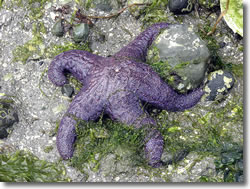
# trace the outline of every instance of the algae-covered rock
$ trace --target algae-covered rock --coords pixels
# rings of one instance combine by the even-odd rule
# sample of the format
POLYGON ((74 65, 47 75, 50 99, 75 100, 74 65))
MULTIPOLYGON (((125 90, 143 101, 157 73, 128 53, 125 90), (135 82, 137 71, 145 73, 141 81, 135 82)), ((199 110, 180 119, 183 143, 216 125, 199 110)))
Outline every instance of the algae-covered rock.
POLYGON ((176 24, 174 25, 170 25, 169 28, 164 31, 158 36, 149 49, 147 57, 147 63, 151 65, 160 75, 163 79, 167 81, 172 87, 180 92, 187 92, 187 91, 198 87, 202 82, 205 76, 207 65, 210 59, 210 54, 205 42, 200 39, 192 30, 192 29, 185 25, 176 24))
POLYGON ((215 100, 219 100, 223 98, 227 93, 228 95, 229 90, 233 87, 235 80, 232 74, 226 71, 221 70, 217 70, 209 74, 208 78, 208 82, 205 87, 206 96, 207 100, 211 101, 215 100))

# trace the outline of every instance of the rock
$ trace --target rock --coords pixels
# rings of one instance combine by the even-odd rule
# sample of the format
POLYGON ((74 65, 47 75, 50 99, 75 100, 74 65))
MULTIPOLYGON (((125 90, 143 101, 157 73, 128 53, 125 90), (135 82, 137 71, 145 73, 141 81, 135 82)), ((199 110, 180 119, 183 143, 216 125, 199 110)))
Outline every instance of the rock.
POLYGON ((116 156, 113 154, 108 154, 107 156, 103 157, 100 163, 100 168, 101 170, 104 175, 108 175, 110 176, 115 173, 116 167, 115 162, 116 164, 116 156))
POLYGON ((190 13, 193 9, 194 6, 193 5, 192 0, 169 0, 168 4, 170 11, 174 13, 175 14, 183 14, 190 13))
POLYGON ((208 82, 205 87, 205 93, 206 98, 208 101, 221 100, 225 95, 229 93, 230 89, 233 87, 235 80, 232 74, 226 71, 220 70, 216 70, 218 71, 211 72, 208 76, 208 82))
POLYGON ((1 9, 0 16, 0 29, 2 25, 6 26, 8 25, 12 22, 14 13, 11 11, 3 9, 2 11, 1 9))
POLYGON ((179 162, 175 165, 176 169, 173 169, 172 165, 169 165, 168 168, 170 176, 170 182, 200 182, 200 178, 203 176, 212 177, 212 178, 216 176, 216 170, 214 162, 215 158, 216 157, 210 156, 202 156, 200 155, 196 152, 190 152, 183 160, 179 162))
POLYGON ((0 102, 0 127, 2 127, 6 128, 10 127, 16 122, 18 122, 18 116, 16 112, 11 106, 9 103, 4 102, 0 102))
POLYGON ((5 128, 0 128, 0 139, 2 139, 7 138, 8 134, 8 133, 5 128))
POLYGON ((86 40, 89 34, 89 28, 88 24, 84 23, 80 23, 82 24, 79 24, 73 27, 73 39, 75 42, 79 42, 84 41, 86 40))
POLYGON ((6 129, 10 127, 16 122, 18 122, 18 116, 16 112, 11 106, 9 103, 4 102, 0 102, 0 139, 5 138, 8 136, 8 133, 6 129))
POLYGON ((53 36, 54 35, 60 37, 62 37, 64 33, 64 27, 61 19, 59 19, 54 25, 52 29, 53 36))
POLYGON ((63 94, 69 97, 70 99, 74 93, 74 88, 69 84, 65 84, 61 89, 62 94, 63 94))
POLYGON ((176 24, 174 25, 170 25, 169 28, 164 31, 159 35, 157 37, 149 49, 147 56, 147 63, 151 65, 160 75, 163 79, 167 82, 175 89, 180 92, 186 92, 193 89, 197 88, 202 82, 205 76, 207 65, 210 59, 210 54, 205 42, 200 39, 192 30, 185 25, 176 24))

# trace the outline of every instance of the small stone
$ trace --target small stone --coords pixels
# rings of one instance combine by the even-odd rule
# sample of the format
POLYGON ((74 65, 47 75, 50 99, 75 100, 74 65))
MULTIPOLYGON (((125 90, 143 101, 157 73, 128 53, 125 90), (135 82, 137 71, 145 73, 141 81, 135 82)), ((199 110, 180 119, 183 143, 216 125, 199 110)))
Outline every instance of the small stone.
POLYGON ((0 128, 0 139, 2 139, 7 138, 8 134, 8 133, 5 128, 0 128))
POLYGON ((62 37, 64 33, 64 27, 61 19, 59 19, 54 25, 52 29, 53 36, 54 35, 60 37, 62 37))
POLYGON ((5 130, 10 127, 16 122, 18 122, 18 116, 15 110, 11 106, 9 103, 1 102, 0 103, 0 139, 5 138, 8 136, 8 132, 5 130))
POLYGON ((193 9, 194 6, 193 5, 192 0, 169 0, 168 4, 170 11, 174 13, 175 14, 183 14, 190 13, 193 9))
POLYGON ((74 25, 73 32, 73 39, 75 42, 79 42, 84 41, 86 40, 89 34, 89 28, 88 24, 84 23, 80 23, 82 24, 79 24, 75 26, 74 25))
POLYGON ((10 105, 10 104, 4 102, 0 102, 0 128, 6 128, 10 127, 16 122, 18 122, 18 116, 15 110, 10 105))
POLYGON ((39 64, 41 67, 44 63, 44 61, 40 61, 39 64))
POLYGON ((69 84, 65 84, 61 89, 62 94, 63 94, 71 98, 74 93, 74 88, 69 84))
POLYGON ((224 48, 226 45, 226 43, 224 42, 220 42, 219 45, 220 48, 224 48))
POLYGON ((226 71, 220 70, 216 70, 218 71, 211 72, 208 77, 208 82, 205 87, 206 98, 208 101, 221 100, 224 96, 228 94, 231 88, 233 87, 235 80, 232 74, 226 71))

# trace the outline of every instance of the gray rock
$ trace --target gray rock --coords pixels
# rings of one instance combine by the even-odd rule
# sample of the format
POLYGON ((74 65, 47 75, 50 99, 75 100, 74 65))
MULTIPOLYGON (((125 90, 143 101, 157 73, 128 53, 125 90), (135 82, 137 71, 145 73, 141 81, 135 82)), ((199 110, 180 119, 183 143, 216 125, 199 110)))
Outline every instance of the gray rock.
POLYGON ((62 94, 63 94, 71 98, 74 93, 74 88, 69 84, 65 84, 61 89, 62 94))
POLYGON ((108 175, 110 176, 115 173, 116 167, 115 162, 116 164, 116 155, 113 154, 109 154, 106 156, 101 160, 100 167, 101 170, 104 175, 108 175))
POLYGON ((6 26, 10 24, 13 19, 13 13, 11 11, 7 10, 2 10, 0 13, 0 28, 2 25, 6 26))
POLYGON ((14 109, 10 104, 4 102, 0 102, 0 128, 4 127, 5 128, 11 127, 15 122, 18 122, 18 117, 17 113, 14 109))
POLYGON ((232 87, 233 87, 235 80, 232 74, 226 71, 220 70, 216 70, 218 71, 211 72, 208 76, 208 82, 205 87, 205 91, 206 93, 205 95, 207 100, 210 101, 219 100, 223 99, 225 95, 227 95, 232 87))
POLYGON ((0 127, 0 139, 3 139, 7 137, 8 135, 8 133, 5 128, 0 127))
POLYGON ((9 134, 6 129, 10 127, 16 122, 18 122, 18 117, 17 113, 14 109, 9 103, 1 102, 0 103, 0 139, 6 138, 8 135, 9 134))
POLYGON ((75 42, 79 42, 84 41, 86 40, 89 34, 89 28, 88 24, 84 23, 80 23, 82 24, 79 24, 73 27, 73 39, 75 42))
POLYGON ((160 72, 161 77, 169 83, 172 87, 180 92, 186 92, 193 89, 198 87, 202 82, 205 76, 205 74, 210 55, 208 48, 206 46, 205 42, 200 39, 188 26, 176 24, 177 25, 170 25, 169 28, 164 31, 158 36, 149 49, 147 57, 147 61, 156 71, 160 72))
POLYGON ((53 36, 54 35, 60 37, 62 37, 64 33, 64 27, 61 19, 59 19, 54 25, 52 29, 53 36))

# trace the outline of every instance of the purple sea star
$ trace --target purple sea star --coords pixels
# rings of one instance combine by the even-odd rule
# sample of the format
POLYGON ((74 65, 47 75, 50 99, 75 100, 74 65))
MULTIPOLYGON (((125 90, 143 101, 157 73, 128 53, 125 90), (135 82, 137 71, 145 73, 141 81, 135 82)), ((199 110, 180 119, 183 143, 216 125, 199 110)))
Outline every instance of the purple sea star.
POLYGON ((60 123, 56 142, 59 153, 64 160, 72 157, 74 149, 73 145, 76 138, 75 126, 78 122, 70 115, 86 121, 97 119, 103 112, 109 115, 113 120, 117 120, 129 125, 133 125, 136 129, 146 125, 152 125, 148 132, 145 142, 145 153, 148 164, 154 167, 158 167, 162 165, 161 158, 164 142, 161 133, 157 130, 155 120, 149 116, 149 114, 142 109, 139 102, 147 102, 160 109, 164 109, 170 111, 181 111, 185 109, 190 108, 198 102, 203 94, 202 88, 197 89, 187 94, 179 94, 172 89, 168 84, 166 84, 150 66, 144 63, 146 59, 147 50, 161 29, 167 28, 169 24, 165 23, 159 23, 153 25, 140 34, 138 37, 111 57, 103 57, 92 54, 86 51, 74 50, 64 52, 56 56, 49 67, 48 74, 49 79, 57 86, 62 86, 67 83, 65 73, 69 72, 83 84, 83 87, 74 99, 60 123))

